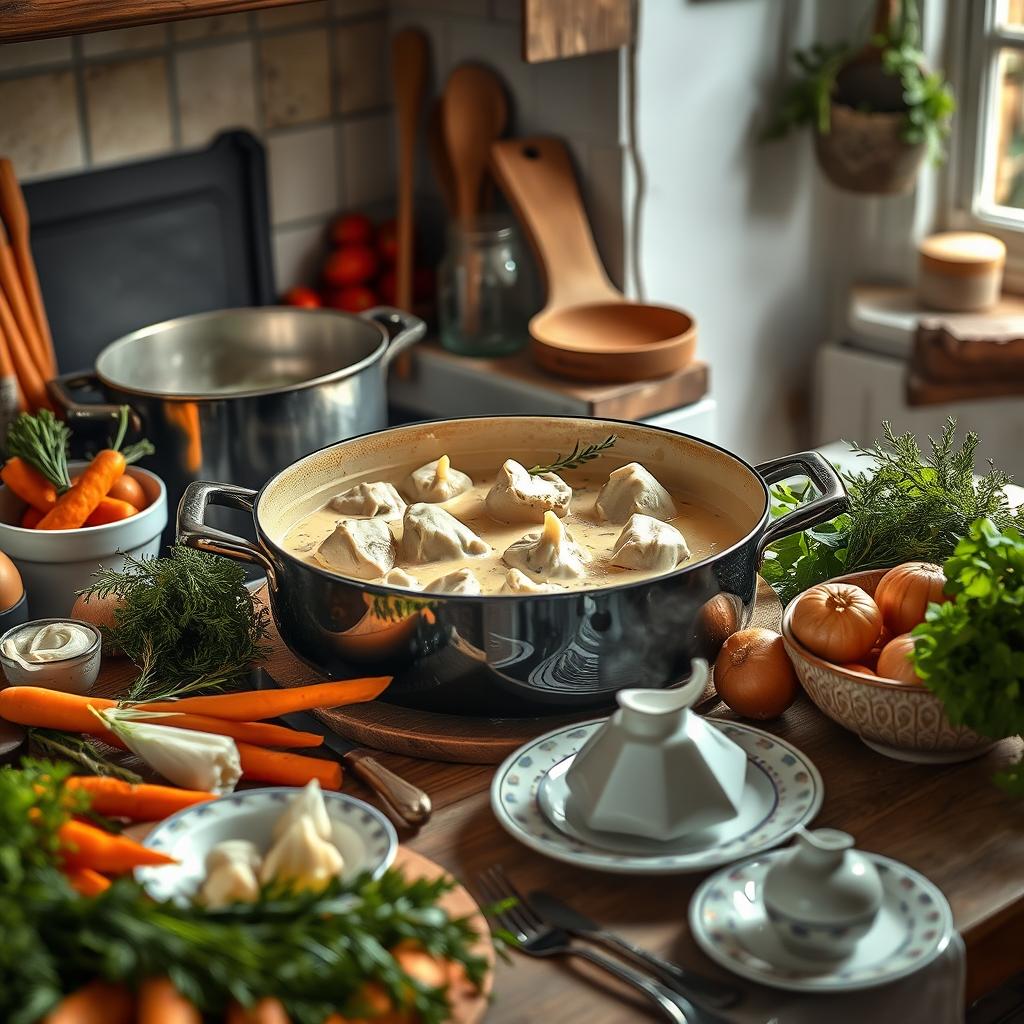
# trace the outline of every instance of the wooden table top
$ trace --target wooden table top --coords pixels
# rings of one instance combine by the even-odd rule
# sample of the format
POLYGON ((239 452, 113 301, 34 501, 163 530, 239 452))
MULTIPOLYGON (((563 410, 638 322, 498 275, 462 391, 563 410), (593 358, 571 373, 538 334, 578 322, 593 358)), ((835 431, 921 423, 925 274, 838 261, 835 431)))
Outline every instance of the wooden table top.
MULTIPOLYGON (((989 781, 992 774, 1021 755, 1021 739, 1005 740, 981 759, 956 765, 926 766, 898 762, 876 754, 802 698, 777 721, 757 724, 795 744, 814 760, 825 782, 825 800, 814 826, 840 828, 854 835, 860 847, 903 861, 929 877, 946 894, 967 947, 969 999, 984 993, 1024 968, 1024 801, 1011 800, 989 781)), ((472 891, 479 871, 499 862, 522 890, 547 888, 593 918, 639 944, 707 974, 722 974, 691 940, 686 922, 689 897, 704 875, 640 878, 607 875, 550 860, 517 843, 499 826, 489 807, 492 766, 433 762, 382 753, 379 760, 429 792, 435 809, 432 819, 418 834, 400 833, 405 844, 447 868, 472 891)), ((560 1024, 619 1024, 625 1020, 657 1020, 632 994, 575 962, 514 957, 508 964, 499 962, 488 1021, 497 1024, 556 1021, 560 1024)), ((315 676, 285 650, 276 649, 267 666, 280 682, 314 681, 315 676)), ((107 661, 97 691, 116 693, 129 677, 125 662, 107 661)), ((349 774, 343 788, 373 803, 373 797, 349 774)), ((736 717, 722 706, 713 714, 736 717)))

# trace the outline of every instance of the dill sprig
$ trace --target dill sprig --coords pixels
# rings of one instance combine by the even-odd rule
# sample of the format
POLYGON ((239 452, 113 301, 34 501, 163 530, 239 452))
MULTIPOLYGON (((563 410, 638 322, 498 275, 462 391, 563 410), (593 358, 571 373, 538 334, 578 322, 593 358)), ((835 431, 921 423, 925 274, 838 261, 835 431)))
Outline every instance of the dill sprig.
POLYGON ((13 457, 19 457, 33 467, 61 493, 69 489, 71 484, 67 463, 67 450, 71 434, 70 430, 48 410, 44 409, 35 414, 22 413, 9 425, 6 441, 7 452, 13 457))
POLYGON ((90 774, 115 777, 136 784, 143 781, 140 775, 112 761, 101 753, 86 737, 66 732, 40 728, 31 728, 28 735, 30 744, 46 756, 59 758, 73 763, 90 774))
POLYGON ((168 557, 136 559, 128 556, 122 569, 103 568, 93 575, 94 584, 79 593, 88 596, 119 598, 112 625, 102 627, 105 641, 122 650, 140 672, 125 698, 130 701, 167 699, 188 693, 221 689, 250 670, 251 664, 267 656, 268 612, 259 607, 245 585, 245 569, 228 559, 176 545, 168 557))
POLYGON ((535 465, 528 470, 529 474, 536 475, 577 468, 582 465, 597 458, 605 451, 615 445, 617 441, 617 436, 613 434, 598 443, 581 447, 581 443, 578 439, 572 452, 563 457, 559 452, 551 464, 545 465, 535 465))
MULTIPOLYGON (((911 560, 943 563, 977 518, 988 517, 1000 528, 1014 525, 1024 528, 1024 510, 1011 510, 1004 488, 1013 478, 989 464, 989 472, 975 481, 974 462, 980 441, 976 433, 968 432, 959 446, 956 437, 956 420, 950 417, 938 439, 929 437, 929 451, 925 454, 912 433, 896 435, 888 421, 883 422, 883 438, 867 448, 851 444, 851 450, 872 460, 872 467, 860 473, 844 474, 849 500, 849 511, 835 520, 772 544, 761 571, 786 603, 806 588, 843 573, 889 567, 911 560)), ((772 489, 774 515, 790 510, 813 496, 810 486, 792 488, 782 485, 772 489)))
POLYGON ((70 813, 86 809, 70 802, 62 785, 68 766, 28 761, 24 769, 0 768, 0 835, 4 836, 0 868, 0 912, 4 941, 0 945, 0 1019, 9 1024, 36 1024, 67 994, 97 976, 134 987, 146 978, 165 974, 201 1012, 221 1020, 232 999, 249 1005, 268 995, 280 999, 293 1024, 320 1024, 334 1011, 362 1018, 359 995, 367 981, 377 982, 423 1024, 439 1024, 449 1018, 446 991, 425 986, 406 975, 389 951, 405 939, 420 944, 427 952, 464 965, 468 977, 479 984, 487 969, 486 961, 472 951, 478 937, 470 918, 451 918, 438 902, 454 883, 446 879, 410 881, 394 868, 374 882, 365 874, 349 883, 336 880, 322 893, 266 889, 258 901, 211 911, 201 906, 154 902, 132 878, 122 877, 97 898, 81 898, 71 890, 57 867, 57 831, 70 813))

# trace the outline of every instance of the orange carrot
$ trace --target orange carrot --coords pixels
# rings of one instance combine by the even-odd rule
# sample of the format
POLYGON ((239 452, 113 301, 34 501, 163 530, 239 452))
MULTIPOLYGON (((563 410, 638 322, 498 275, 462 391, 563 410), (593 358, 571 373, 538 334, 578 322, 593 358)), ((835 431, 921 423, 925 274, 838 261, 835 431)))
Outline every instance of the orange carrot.
POLYGON ((128 873, 136 867, 172 864, 177 863, 173 858, 154 850, 149 849, 125 836, 111 834, 84 822, 69 820, 60 827, 58 833, 64 863, 72 868, 88 867, 99 872, 115 874, 128 873))
POLYGON ((22 516, 21 523, 22 528, 31 529, 35 528, 43 517, 43 513, 31 506, 26 506, 22 516))
POLYGON ((73 529, 81 527, 95 510, 114 482, 123 474, 127 464, 123 455, 114 449, 102 449, 93 459, 76 484, 61 495, 53 509, 45 515, 37 528, 43 530, 73 529))
POLYGON ((217 798, 216 794, 153 784, 134 784, 118 779, 102 776, 72 776, 65 781, 65 790, 73 793, 84 792, 89 796, 91 810, 103 816, 125 818, 135 821, 158 821, 190 806, 217 798))
POLYGON ((111 884, 110 880, 98 872, 89 867, 69 868, 66 873, 67 879, 75 890, 80 894, 87 897, 94 897, 105 891, 111 884))
POLYGON ((250 1007, 243 1007, 236 1002, 230 1003, 225 1020, 227 1024, 290 1024, 290 1019, 280 1001, 271 997, 265 997, 250 1007))
MULTIPOLYGON (((16 686, 0 690, 0 717, 19 724, 77 732, 99 736, 109 741, 110 732, 89 709, 102 711, 118 707, 118 701, 92 696, 83 696, 51 690, 42 687, 16 686)), ((223 735, 255 745, 306 748, 320 746, 323 742, 323 736, 263 722, 233 721, 202 715, 175 712, 165 717, 154 716, 147 721, 190 730, 223 735)), ((138 705, 137 710, 145 712, 154 710, 153 705, 138 705)))
POLYGON ((137 1024, 202 1024, 202 1018, 195 1006, 182 996, 167 977, 146 979, 141 985, 138 992, 138 1003, 137 1024))
POLYGON ((29 463, 20 457, 12 457, 6 461, 0 473, 0 480, 16 495, 37 511, 45 513, 55 505, 57 498, 56 489, 44 476, 29 463))
POLYGON ((134 1001, 129 991, 123 986, 100 980, 94 980, 64 998, 59 1005, 43 1019, 42 1024, 132 1024, 134 1015, 134 1001))
POLYGON ((94 526, 123 521, 137 514, 139 509, 128 502, 107 496, 103 498, 84 522, 84 526, 94 526))
POLYGON ((337 790, 341 789, 343 773, 339 762, 263 748, 241 742, 237 743, 243 775, 247 779, 285 786, 303 787, 313 779, 317 779, 323 789, 337 790))
POLYGON ((392 677, 386 676, 327 682, 291 688, 237 692, 208 696, 188 697, 173 701, 150 702, 139 706, 161 711, 178 710, 233 721, 257 721, 296 711, 320 707, 329 708, 373 700, 388 687, 392 677))

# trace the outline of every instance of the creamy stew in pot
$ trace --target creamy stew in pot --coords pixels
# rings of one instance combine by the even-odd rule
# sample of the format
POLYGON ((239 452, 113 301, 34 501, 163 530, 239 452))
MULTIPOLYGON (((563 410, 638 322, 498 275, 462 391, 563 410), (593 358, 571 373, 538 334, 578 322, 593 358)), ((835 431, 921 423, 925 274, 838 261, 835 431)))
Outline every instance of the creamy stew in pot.
POLYGON ((610 470, 602 459, 559 473, 534 473, 511 459, 496 470, 455 464, 446 455, 425 465, 348 481, 322 491, 323 504, 292 525, 281 544, 292 555, 339 575, 408 590, 464 595, 552 593, 601 587, 656 576, 704 559, 737 541, 744 531, 725 513, 665 486, 637 462, 610 470))

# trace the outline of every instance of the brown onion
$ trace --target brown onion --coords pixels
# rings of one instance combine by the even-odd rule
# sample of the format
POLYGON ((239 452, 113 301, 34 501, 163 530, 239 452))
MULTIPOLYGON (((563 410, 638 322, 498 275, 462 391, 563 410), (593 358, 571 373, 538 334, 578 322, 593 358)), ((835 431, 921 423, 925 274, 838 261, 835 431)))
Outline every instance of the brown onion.
POLYGON ((913 662, 909 660, 910 656, 914 649, 914 639, 911 634, 905 633, 896 637, 887 644, 879 656, 877 667, 878 676, 891 680, 912 685, 921 685, 921 679, 917 674, 913 662))
POLYGON ((732 634, 723 645, 714 666, 714 682, 717 693, 726 704, 739 715, 755 719, 770 719, 781 715, 792 703, 799 691, 798 681, 780 635, 770 630, 761 628, 750 628, 732 634))
POLYGON ((872 598, 860 587, 844 583, 824 583, 811 588, 798 597, 791 616, 790 623, 793 634, 811 652, 833 663, 859 662, 867 659, 882 629, 882 615, 872 598))
POLYGON ((908 562, 889 570, 877 585, 874 597, 883 617, 885 624, 894 635, 908 632, 923 621, 929 602, 941 603, 949 599, 944 593, 945 578, 943 570, 939 565, 923 562, 908 562))
POLYGON ((846 663, 839 666, 841 668, 847 671, 874 677, 878 674, 866 665, 855 663, 846 663))

